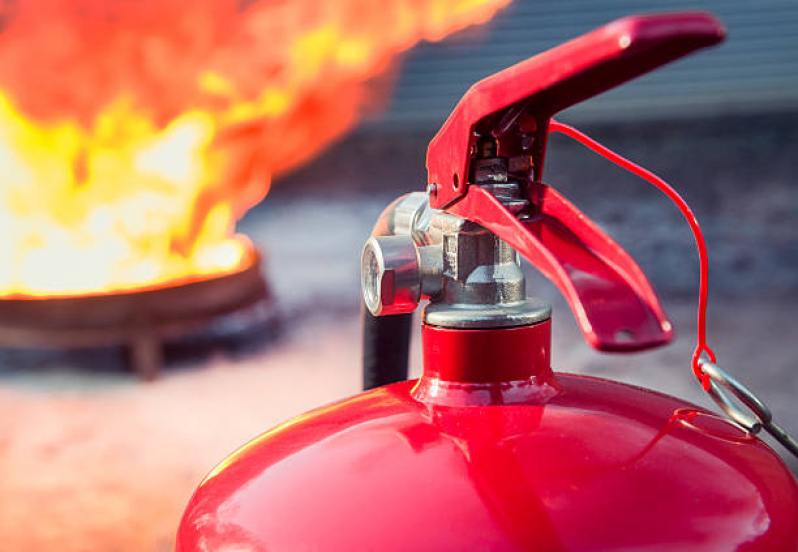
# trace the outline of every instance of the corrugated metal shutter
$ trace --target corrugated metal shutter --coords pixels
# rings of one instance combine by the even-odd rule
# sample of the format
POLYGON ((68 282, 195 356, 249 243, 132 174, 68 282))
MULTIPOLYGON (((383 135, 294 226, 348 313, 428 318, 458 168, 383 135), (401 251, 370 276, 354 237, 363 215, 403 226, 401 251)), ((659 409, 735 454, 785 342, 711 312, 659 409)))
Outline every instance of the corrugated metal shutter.
POLYGON ((516 0, 483 28, 467 30, 441 43, 420 45, 407 54, 395 91, 387 110, 378 120, 382 125, 432 127, 439 125, 471 84, 483 77, 621 16, 637 13, 700 9, 708 10, 719 16, 730 32, 724 45, 680 61, 567 111, 563 119, 577 121, 598 121, 719 114, 734 114, 797 108, 798 101, 798 0, 727 0, 681 2, 610 0, 599 3, 588 0, 566 0, 556 1, 516 0))

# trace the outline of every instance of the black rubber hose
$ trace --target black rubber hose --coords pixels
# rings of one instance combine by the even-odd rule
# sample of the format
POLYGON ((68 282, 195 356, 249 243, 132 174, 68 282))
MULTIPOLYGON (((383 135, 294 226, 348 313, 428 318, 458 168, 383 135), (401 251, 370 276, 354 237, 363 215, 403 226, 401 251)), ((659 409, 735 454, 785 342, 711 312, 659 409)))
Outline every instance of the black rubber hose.
POLYGON ((410 338, 413 317, 412 313, 375 317, 363 305, 363 389, 367 390, 408 379, 408 365, 410 338))

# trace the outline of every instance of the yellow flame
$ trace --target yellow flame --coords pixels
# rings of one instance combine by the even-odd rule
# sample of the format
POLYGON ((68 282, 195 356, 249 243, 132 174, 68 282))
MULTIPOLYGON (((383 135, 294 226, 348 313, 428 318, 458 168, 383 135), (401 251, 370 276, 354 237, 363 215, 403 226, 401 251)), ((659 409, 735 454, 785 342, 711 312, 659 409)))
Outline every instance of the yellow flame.
POLYGON ((423 39, 435 40, 473 23, 483 22, 510 0, 385 0, 378 3, 359 0, 290 0, 283 2, 220 0, 197 0, 189 6, 179 0, 146 0, 104 3, 93 0, 19 0, 6 15, 0 37, 0 296, 70 295, 139 288, 236 270, 250 249, 234 231, 236 219, 267 194, 272 176, 306 160, 354 125, 367 102, 369 80, 387 69, 392 57, 423 39))
POLYGON ((220 172, 218 155, 212 155, 208 148, 215 131, 214 121, 204 112, 186 112, 160 131, 144 117, 131 111, 127 102, 120 101, 100 113, 93 129, 85 131, 75 124, 38 125, 25 118, 4 95, 0 94, 0 165, 2 169, 0 193, 0 294, 38 295, 93 292, 98 290, 134 288, 191 275, 206 275, 235 269, 244 253, 243 244, 230 234, 235 221, 230 206, 220 202, 211 210, 189 251, 181 251, 176 242, 189 231, 197 196, 220 172))

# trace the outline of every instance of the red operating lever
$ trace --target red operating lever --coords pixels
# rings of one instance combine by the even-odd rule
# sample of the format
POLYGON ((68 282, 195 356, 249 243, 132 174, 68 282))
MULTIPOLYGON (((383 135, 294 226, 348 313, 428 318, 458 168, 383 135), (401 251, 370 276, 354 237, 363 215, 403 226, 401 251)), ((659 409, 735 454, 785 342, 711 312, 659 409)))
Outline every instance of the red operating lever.
POLYGON ((627 17, 614 22, 482 80, 468 91, 429 146, 427 161, 432 207, 445 209, 484 226, 503 239, 552 280, 565 295, 589 344, 599 349, 620 351, 641 349, 664 344, 672 338, 672 328, 643 272, 624 250, 559 193, 541 182, 549 119, 559 111, 696 50, 722 41, 725 33, 721 24, 708 13, 684 13, 627 17), (487 190, 471 184, 470 166, 479 138, 488 136, 495 140, 499 156, 508 158, 510 179, 520 182, 530 208, 520 215, 511 212, 487 190))

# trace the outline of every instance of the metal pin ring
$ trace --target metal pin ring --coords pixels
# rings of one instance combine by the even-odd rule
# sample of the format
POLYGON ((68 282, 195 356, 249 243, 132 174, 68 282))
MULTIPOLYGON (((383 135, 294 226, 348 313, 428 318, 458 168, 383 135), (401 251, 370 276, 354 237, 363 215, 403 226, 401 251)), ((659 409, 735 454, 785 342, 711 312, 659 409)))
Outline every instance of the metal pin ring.
POLYGON ((746 387, 715 363, 704 360, 700 364, 702 371, 710 377, 710 387, 708 392, 721 409, 736 422, 750 432, 756 434, 765 426, 769 425, 772 420, 772 414, 769 408, 746 387), (744 411, 730 400, 723 388, 727 389, 749 409, 750 413, 744 411))
POLYGON ((762 429, 766 431, 794 455, 798 458, 798 442, 774 421, 770 409, 747 388, 718 365, 703 358, 700 364, 702 371, 710 377, 710 388, 708 392, 713 399, 727 415, 749 432, 756 434, 762 429), (722 387, 727 389, 746 406, 751 410, 750 414, 743 411, 729 399, 722 387))

